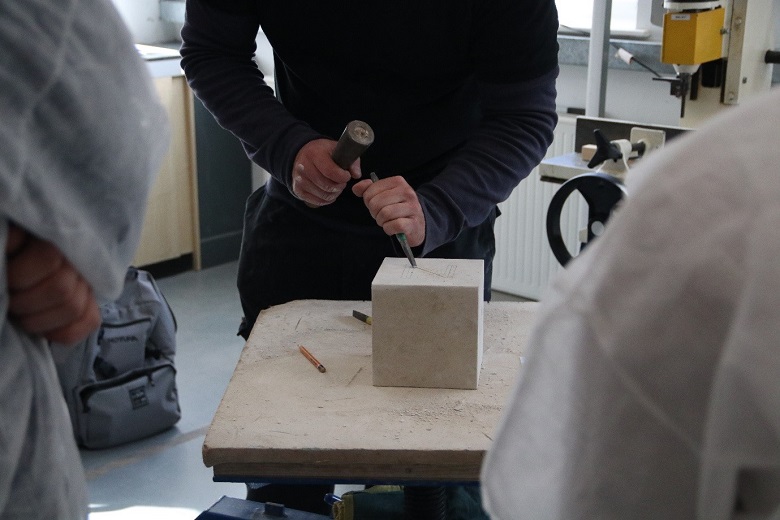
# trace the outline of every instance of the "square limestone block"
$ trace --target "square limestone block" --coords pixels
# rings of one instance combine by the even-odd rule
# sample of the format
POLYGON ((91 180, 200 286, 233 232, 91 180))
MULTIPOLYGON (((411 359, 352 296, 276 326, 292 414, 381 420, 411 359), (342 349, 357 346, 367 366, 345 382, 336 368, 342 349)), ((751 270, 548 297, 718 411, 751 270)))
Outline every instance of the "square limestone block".
POLYGON ((477 389, 483 350, 483 298, 484 272, 482 260, 453 259, 417 259, 418 268, 412 268, 406 258, 385 258, 372 283, 372 315, 373 385, 380 386, 467 389, 477 389))

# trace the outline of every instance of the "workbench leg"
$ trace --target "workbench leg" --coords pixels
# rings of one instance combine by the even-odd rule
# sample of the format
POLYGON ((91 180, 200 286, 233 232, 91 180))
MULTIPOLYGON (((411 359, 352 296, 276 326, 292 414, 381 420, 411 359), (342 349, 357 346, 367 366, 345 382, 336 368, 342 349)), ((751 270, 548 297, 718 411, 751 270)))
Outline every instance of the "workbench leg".
POLYGON ((446 495, 444 486, 404 486, 404 520, 446 520, 446 495))

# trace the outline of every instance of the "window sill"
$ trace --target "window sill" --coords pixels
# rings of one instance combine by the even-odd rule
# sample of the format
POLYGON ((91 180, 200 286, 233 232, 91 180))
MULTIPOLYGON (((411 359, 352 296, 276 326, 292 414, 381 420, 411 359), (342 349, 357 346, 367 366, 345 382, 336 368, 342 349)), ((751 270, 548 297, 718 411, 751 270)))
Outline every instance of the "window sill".
MULTIPOLYGON (((635 58, 662 75, 674 75, 675 71, 672 66, 660 62, 661 42, 612 39, 611 43, 620 47, 632 54, 635 58)), ((559 34, 558 38, 559 46, 559 64, 564 65, 588 66, 589 37, 559 34)), ((628 64, 615 56, 617 49, 610 44, 610 54, 608 62, 608 69, 630 70, 650 73, 647 70, 636 64, 628 64)))

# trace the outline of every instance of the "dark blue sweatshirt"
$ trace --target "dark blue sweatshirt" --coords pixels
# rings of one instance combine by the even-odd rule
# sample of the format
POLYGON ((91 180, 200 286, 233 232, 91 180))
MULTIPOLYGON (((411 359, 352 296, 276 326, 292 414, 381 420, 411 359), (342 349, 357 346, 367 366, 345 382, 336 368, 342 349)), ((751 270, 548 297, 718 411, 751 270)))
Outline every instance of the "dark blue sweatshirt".
POLYGON ((312 210, 290 194, 293 157, 306 142, 325 136, 336 140, 350 120, 361 119, 375 129, 375 142, 361 158, 363 172, 376 171, 380 177, 402 174, 416 190, 426 218, 426 241, 417 253, 421 255, 455 238, 463 228, 478 225, 542 159, 552 139, 555 123, 555 80, 557 76, 557 14, 553 0, 352 0, 301 2, 286 0, 186 0, 186 19, 182 32, 182 65, 191 88, 222 126, 238 136, 251 159, 271 173, 267 192, 333 227, 376 233, 377 227, 361 200, 347 189, 333 204, 312 210), (256 34, 260 26, 274 48, 276 97, 253 60, 256 34))

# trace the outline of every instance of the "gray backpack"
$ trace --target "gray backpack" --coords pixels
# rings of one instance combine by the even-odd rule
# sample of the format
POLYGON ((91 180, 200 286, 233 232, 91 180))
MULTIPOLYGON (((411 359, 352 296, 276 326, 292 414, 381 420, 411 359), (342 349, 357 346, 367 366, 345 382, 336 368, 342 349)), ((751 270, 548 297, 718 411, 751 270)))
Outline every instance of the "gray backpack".
POLYGON ((88 448, 107 448, 153 435, 172 427, 181 417, 175 378, 174 358, 176 349, 176 321, 171 309, 150 273, 131 267, 127 272, 123 292, 116 301, 101 306, 102 323, 99 329, 75 347, 52 346, 57 371, 71 417, 75 436, 79 445, 88 448))

